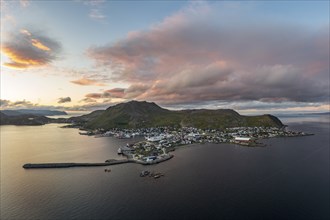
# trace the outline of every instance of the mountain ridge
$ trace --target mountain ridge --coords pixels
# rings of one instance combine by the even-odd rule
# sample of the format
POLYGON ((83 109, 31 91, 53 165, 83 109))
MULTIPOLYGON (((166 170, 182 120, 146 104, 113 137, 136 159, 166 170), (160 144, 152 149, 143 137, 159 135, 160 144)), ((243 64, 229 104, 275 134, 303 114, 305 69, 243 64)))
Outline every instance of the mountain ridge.
POLYGON ((159 107, 156 103, 143 101, 129 101, 131 102, 122 103, 109 107, 105 110, 98 110, 98 113, 93 112, 87 115, 71 118, 69 119, 75 123, 83 123, 83 127, 87 129, 92 129, 133 128, 161 127, 164 126, 185 127, 187 126, 199 128, 222 129, 229 127, 252 127, 256 126, 261 127, 282 127, 283 125, 281 121, 276 117, 272 115, 247 116, 241 115, 237 112, 231 109, 216 109, 212 110, 208 109, 171 110, 159 107), (88 115, 92 116, 94 117, 88 117, 88 115))
POLYGON ((9 116, 1 111, 0 112, 0 125, 43 125, 52 122, 52 119, 45 117, 47 116, 37 115, 26 114, 16 115, 11 115, 9 116))
POLYGON ((35 115, 48 116, 63 115, 67 115, 67 113, 63 111, 51 110, 47 110, 29 109, 19 109, 15 110, 1 110, 1 112, 8 116, 28 115, 35 115))

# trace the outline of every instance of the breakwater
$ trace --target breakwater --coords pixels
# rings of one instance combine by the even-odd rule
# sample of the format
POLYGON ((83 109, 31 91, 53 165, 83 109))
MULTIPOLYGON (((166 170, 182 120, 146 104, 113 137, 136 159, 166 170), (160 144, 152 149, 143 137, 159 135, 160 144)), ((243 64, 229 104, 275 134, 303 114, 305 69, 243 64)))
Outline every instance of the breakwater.
POLYGON ((32 168, 60 168, 79 167, 87 167, 102 166, 106 166, 120 164, 126 163, 133 162, 133 161, 126 159, 122 160, 115 160, 110 162, 98 163, 31 163, 25 164, 24 163, 23 168, 27 169, 32 168))
POLYGON ((144 165, 149 165, 156 164, 170 159, 174 156, 172 155, 167 155, 160 158, 158 158, 152 161, 147 161, 149 162, 131 159, 116 160, 112 160, 108 162, 100 163, 28 163, 23 165, 23 168, 26 169, 48 168, 61 168, 80 167, 88 167, 103 166, 107 166, 120 164, 129 163, 136 163, 144 165))

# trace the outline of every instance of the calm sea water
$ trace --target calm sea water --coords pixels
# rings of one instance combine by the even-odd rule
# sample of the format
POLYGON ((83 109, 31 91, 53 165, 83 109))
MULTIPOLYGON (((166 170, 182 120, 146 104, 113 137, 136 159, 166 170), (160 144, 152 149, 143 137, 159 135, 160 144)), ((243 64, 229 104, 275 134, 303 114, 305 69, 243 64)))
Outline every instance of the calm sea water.
POLYGON ((100 162, 110 158, 119 158, 117 151, 118 147, 126 144, 127 140, 120 140, 112 138, 96 138, 78 135, 78 129, 62 129, 56 124, 41 126, 1 126, 1 219, 149 219, 153 218, 162 219, 329 219, 330 198, 329 193, 329 117, 312 117, 310 118, 281 118, 292 129, 315 133, 314 136, 291 138, 278 138, 263 140, 269 146, 262 148, 253 148, 224 144, 217 145, 211 144, 199 145, 183 148, 174 152, 175 157, 169 161, 157 165, 145 167, 137 164, 127 164, 112 166, 110 173, 105 173, 103 167, 27 170, 22 169, 23 163, 58 162, 100 162), (162 172, 166 175, 160 179, 142 178, 138 174, 145 169, 162 172))

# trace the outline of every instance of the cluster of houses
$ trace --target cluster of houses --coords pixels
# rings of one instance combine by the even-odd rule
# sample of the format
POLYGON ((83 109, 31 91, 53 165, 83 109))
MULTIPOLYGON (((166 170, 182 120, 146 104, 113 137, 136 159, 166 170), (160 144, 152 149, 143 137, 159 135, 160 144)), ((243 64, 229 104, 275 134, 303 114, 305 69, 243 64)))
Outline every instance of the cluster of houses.
POLYGON ((263 146, 255 141, 262 138, 302 136, 308 135, 302 132, 287 131, 286 129, 281 129, 273 127, 236 127, 223 130, 199 129, 190 127, 178 128, 161 127, 159 128, 150 128, 130 130, 120 130, 112 131, 107 133, 119 138, 125 137, 130 138, 138 135, 145 137, 146 140, 122 147, 118 149, 118 153, 126 155, 129 158, 145 161, 152 161, 168 155, 168 152, 173 150, 178 146, 196 143, 233 143, 248 146, 263 146))
POLYGON ((113 136, 122 139, 129 139, 137 136, 141 136, 145 137, 146 141, 164 147, 170 147, 194 143, 219 143, 242 142, 251 142, 258 139, 276 137, 283 137, 302 136, 309 135, 302 132, 289 131, 285 128, 267 127, 237 127, 227 128, 223 130, 211 129, 199 129, 191 127, 176 128, 168 127, 158 127, 156 128, 125 129, 114 129, 107 131, 98 130, 96 131, 88 131, 88 135, 95 135, 95 137, 102 137, 113 136))

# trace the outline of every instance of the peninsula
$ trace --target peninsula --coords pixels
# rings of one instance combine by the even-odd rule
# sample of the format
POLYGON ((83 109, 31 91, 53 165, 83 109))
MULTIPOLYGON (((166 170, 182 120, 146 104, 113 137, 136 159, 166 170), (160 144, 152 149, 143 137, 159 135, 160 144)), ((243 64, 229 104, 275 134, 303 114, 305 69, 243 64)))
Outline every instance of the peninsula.
POLYGON ((57 123, 61 120, 53 119, 45 116, 66 115, 67 115, 67 113, 63 111, 47 110, 25 109, 19 109, 17 110, 1 110, 0 113, 0 125, 26 125, 30 126, 33 125, 42 125, 54 122, 57 123))

